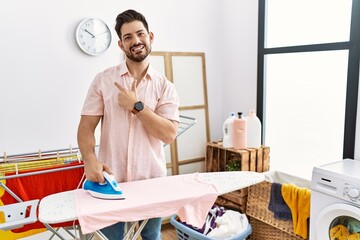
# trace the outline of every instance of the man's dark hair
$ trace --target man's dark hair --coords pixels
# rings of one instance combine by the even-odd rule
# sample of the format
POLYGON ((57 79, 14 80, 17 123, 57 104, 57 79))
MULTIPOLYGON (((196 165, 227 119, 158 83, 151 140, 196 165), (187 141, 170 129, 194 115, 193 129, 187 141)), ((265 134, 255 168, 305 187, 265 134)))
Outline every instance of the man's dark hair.
POLYGON ((115 30, 120 40, 121 40, 122 35, 120 31, 121 28, 124 23, 129 23, 135 21, 141 21, 143 24, 148 33, 149 32, 148 25, 148 24, 144 16, 140 13, 134 10, 130 9, 121 13, 117 16, 116 21, 115 30))

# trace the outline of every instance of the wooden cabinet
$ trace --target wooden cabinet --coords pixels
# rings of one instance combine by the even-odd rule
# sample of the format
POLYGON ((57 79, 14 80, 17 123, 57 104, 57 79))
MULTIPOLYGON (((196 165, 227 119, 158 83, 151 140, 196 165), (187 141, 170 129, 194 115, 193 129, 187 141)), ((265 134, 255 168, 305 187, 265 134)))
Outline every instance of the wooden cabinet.
MULTIPOLYGON (((252 148, 240 150, 236 150, 232 148, 224 148, 221 142, 215 142, 213 143, 207 143, 206 149, 205 166, 207 172, 226 171, 249 171, 264 172, 269 170, 270 154, 270 148, 265 146, 258 148, 252 148)), ((228 209, 231 209, 245 213, 247 201, 248 188, 244 188, 218 197, 216 204, 223 206, 228 209)))

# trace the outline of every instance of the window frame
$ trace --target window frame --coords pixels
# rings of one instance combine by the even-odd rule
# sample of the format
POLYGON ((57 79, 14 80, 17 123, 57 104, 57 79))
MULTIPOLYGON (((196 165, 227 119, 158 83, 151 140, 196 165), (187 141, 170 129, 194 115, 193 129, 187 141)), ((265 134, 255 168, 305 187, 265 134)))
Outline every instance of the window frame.
POLYGON ((259 0, 258 23, 258 57, 257 80, 257 115, 262 123, 262 144, 265 144, 266 125, 265 112, 265 94, 266 94, 264 73, 265 59, 265 55, 274 54, 318 51, 349 50, 346 97, 345 116, 343 147, 343 158, 354 158, 355 146, 356 124, 358 97, 360 54, 360 1, 356 0, 352 1, 350 36, 349 41, 318 44, 314 44, 295 46, 285 47, 265 48, 265 42, 266 0, 259 0))

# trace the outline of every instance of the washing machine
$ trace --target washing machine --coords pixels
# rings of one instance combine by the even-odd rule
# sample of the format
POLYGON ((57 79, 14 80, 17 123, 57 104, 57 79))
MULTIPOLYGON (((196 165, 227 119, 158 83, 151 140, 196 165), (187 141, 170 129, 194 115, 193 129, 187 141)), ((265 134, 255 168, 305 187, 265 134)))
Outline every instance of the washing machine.
POLYGON ((345 159, 336 162, 313 168, 311 184, 310 228, 310 240, 327 240, 360 239, 360 160, 345 159))

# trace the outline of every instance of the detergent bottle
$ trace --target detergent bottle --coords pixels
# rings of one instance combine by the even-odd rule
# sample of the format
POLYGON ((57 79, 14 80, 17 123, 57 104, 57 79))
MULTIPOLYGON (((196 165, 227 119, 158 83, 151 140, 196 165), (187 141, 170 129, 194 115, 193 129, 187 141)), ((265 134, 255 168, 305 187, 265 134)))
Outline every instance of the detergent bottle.
POLYGON ((256 114, 255 110, 250 110, 249 114, 250 115, 246 117, 247 121, 247 147, 250 148, 260 148, 261 146, 261 123, 259 119, 256 115, 256 114))
POLYGON ((231 112, 230 115, 225 121, 223 125, 223 147, 226 148, 232 148, 233 146, 233 131, 234 119, 236 118, 235 113, 236 112, 231 112))
POLYGON ((234 149, 238 150, 241 149, 246 149, 247 147, 247 122, 246 118, 242 116, 242 112, 238 112, 238 118, 235 118, 234 123, 234 132, 233 139, 234 149))

